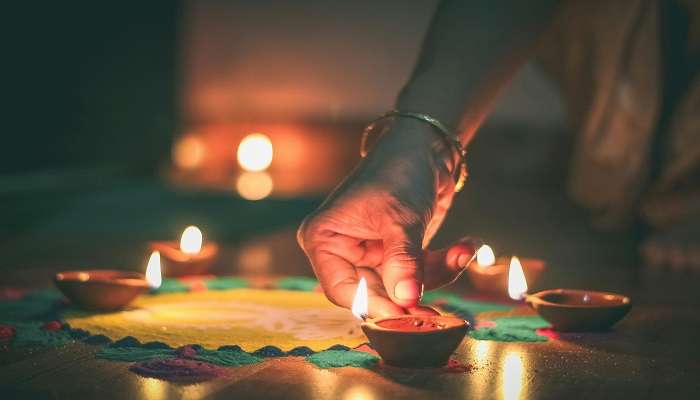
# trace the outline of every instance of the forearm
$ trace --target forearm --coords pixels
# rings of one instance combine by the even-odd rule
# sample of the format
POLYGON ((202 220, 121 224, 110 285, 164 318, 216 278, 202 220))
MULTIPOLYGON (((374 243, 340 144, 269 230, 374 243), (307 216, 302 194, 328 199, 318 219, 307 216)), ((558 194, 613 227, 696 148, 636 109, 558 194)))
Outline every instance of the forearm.
POLYGON ((402 91, 397 101, 397 109, 419 112, 431 115, 459 133, 463 143, 468 143, 491 108, 498 94, 529 56, 539 35, 548 25, 554 14, 556 0, 523 1, 519 0, 490 1, 486 0, 446 0, 439 5, 427 35, 413 75, 402 91))

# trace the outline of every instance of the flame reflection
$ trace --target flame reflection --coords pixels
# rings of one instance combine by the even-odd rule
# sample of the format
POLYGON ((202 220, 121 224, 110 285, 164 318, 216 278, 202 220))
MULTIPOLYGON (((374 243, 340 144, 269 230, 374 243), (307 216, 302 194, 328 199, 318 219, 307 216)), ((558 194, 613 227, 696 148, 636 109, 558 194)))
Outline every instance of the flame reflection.
POLYGON ((163 381, 153 378, 142 378, 142 389, 143 397, 147 399, 158 400, 167 398, 166 394, 167 388, 167 383, 163 381))
POLYGON ((352 386, 343 394, 342 399, 345 400, 374 400, 375 398, 374 394, 370 390, 368 387, 357 385, 359 386, 352 386))
POLYGON ((524 384, 523 357, 518 351, 511 351, 506 354, 503 360, 502 371, 502 394, 504 400, 516 400, 521 398, 524 384))
POLYGON ((271 176, 265 172, 245 172, 240 175, 236 181, 236 189, 241 197, 247 200, 260 200, 266 198, 272 193, 274 185, 271 176))
POLYGON ((474 361, 481 364, 486 363, 491 349, 491 345, 490 341, 484 340, 479 340, 472 346, 473 352, 474 361))

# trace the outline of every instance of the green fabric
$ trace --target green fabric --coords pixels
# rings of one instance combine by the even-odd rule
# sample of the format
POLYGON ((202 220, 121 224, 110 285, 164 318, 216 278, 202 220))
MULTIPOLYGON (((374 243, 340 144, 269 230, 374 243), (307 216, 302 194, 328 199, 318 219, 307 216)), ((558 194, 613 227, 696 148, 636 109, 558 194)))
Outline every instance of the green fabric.
POLYGON ((177 279, 163 279, 161 286, 157 289, 152 290, 152 294, 176 293, 185 292, 189 292, 190 288, 179 280, 177 279))
POLYGON ((44 323, 37 321, 31 321, 29 322, 15 322, 10 324, 15 327, 15 336, 12 343, 18 346, 60 346, 65 344, 74 340, 68 331, 60 329, 59 330, 49 331, 42 329, 44 323))
POLYGON ((176 356, 174 351, 169 349, 149 349, 141 347, 106 347, 96 354, 97 358, 115 361, 138 362, 156 359, 162 359, 173 358, 176 356))
POLYGON ((17 300, 0 301, 0 321, 14 321, 40 319, 54 309, 55 303, 63 297, 58 290, 50 289, 44 289, 35 291, 17 300))
POLYGON ((221 277, 205 281, 208 290, 224 290, 240 288, 244 288, 249 286, 249 282, 245 279, 241 278, 229 277, 221 277))
POLYGON ((328 368, 347 367, 349 366, 363 368, 371 368, 379 361, 379 357, 365 352, 356 351, 350 350, 346 351, 340 350, 326 350, 309 356, 305 359, 320 368, 328 368))
POLYGON ((497 318, 492 321, 497 325, 493 327, 485 327, 470 332, 470 336, 475 339, 508 342, 522 341, 523 342, 547 342, 547 337, 538 335, 535 330, 549 326, 548 322, 538 316, 519 316, 517 317, 509 317, 497 318))
POLYGON ((512 306, 504 304, 483 302, 465 299, 454 293, 442 290, 433 290, 435 291, 426 292, 423 297, 423 303, 430 304, 441 300, 445 302, 449 309, 448 311, 453 311, 462 314, 469 314, 475 316, 478 314, 485 312, 498 311, 506 311, 510 310, 514 307, 512 306))
POLYGON ((316 279, 308 277, 298 276, 293 276, 280 279, 276 284, 276 288, 286 290, 309 291, 313 291, 317 287, 318 283, 316 279))
POLYGON ((222 366, 233 367, 258 363, 264 359, 239 350, 211 350, 199 349, 194 359, 222 366))

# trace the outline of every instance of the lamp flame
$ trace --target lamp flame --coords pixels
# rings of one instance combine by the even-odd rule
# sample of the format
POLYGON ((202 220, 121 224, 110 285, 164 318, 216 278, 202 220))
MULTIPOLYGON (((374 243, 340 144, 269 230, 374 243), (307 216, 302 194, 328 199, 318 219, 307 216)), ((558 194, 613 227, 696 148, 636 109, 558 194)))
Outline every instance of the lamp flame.
POLYGON ((490 246, 484 244, 478 249, 477 254, 477 262, 479 266, 492 266, 495 262, 495 254, 490 246))
POLYGON ((156 289, 160 287, 162 283, 161 271, 160 252, 158 251, 153 251, 150 255, 146 270, 146 280, 150 288, 156 289))
POLYGON ((367 284, 364 277, 360 279, 356 293, 353 301, 351 310, 354 316, 359 319, 363 320, 367 318, 368 314, 368 301, 367 284))
POLYGON ((237 158, 240 165, 244 170, 254 172, 263 171, 269 167, 273 158, 273 148, 271 140, 265 135, 260 133, 254 133, 245 137, 239 144, 237 152, 237 158))
POLYGON ((187 254, 196 254, 200 252, 202 245, 203 240, 203 236, 201 230, 195 226, 188 226, 183 232, 181 237, 180 244, 180 250, 187 254))
POLYGON ((520 300, 525 297, 528 289, 527 282, 520 262, 518 258, 514 256, 511 258, 508 277, 508 294, 511 299, 516 300, 520 300))

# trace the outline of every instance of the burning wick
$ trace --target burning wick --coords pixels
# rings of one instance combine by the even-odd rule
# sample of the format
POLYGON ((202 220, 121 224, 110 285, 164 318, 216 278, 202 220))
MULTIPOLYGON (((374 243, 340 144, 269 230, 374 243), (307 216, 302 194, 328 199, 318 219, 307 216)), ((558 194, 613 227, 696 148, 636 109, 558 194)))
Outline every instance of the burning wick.
POLYGON ((354 316, 362 321, 366 321, 368 317, 368 301, 367 284, 364 277, 359 281, 357 290, 353 301, 351 310, 354 316))
POLYGON ((199 253, 202 247, 203 237, 201 230, 195 226, 188 226, 183 232, 181 237, 180 244, 180 248, 183 253, 194 255, 199 253))
POLYGON ((516 300, 521 300, 526 297, 528 289, 527 282, 520 262, 517 257, 513 256, 511 259, 510 264, 508 278, 508 294, 511 299, 516 300))
POLYGON ((159 251, 153 251, 149 258, 146 270, 146 280, 149 286, 153 289, 157 289, 161 286, 162 282, 161 270, 160 253, 159 251))
POLYGON ((477 251, 476 258, 477 256, 477 261, 478 265, 483 267, 488 266, 492 266, 495 262, 495 255, 491 247, 487 245, 482 245, 477 251))

